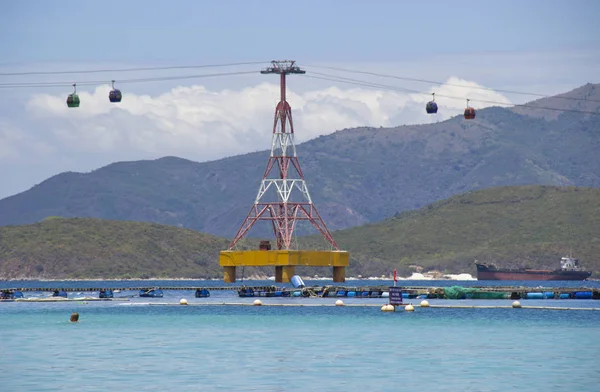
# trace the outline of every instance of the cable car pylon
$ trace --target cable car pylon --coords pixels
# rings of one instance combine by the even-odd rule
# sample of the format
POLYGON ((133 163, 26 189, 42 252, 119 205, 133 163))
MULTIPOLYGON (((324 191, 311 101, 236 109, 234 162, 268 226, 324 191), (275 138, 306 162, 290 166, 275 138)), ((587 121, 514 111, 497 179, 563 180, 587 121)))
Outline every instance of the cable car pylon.
POLYGON ((305 74, 292 60, 272 61, 271 67, 261 70, 261 74, 278 74, 280 78, 280 100, 275 109, 270 156, 253 205, 238 230, 228 249, 220 252, 220 265, 224 267, 224 281, 235 282, 236 266, 275 266, 275 281, 280 282, 289 282, 294 273, 295 265, 310 266, 333 266, 333 282, 345 282, 345 268, 348 264, 348 252, 340 251, 336 243, 312 201, 296 152, 291 108, 286 99, 286 75, 291 74, 305 74), (294 230, 300 221, 309 221, 328 242, 334 250, 327 251, 290 249, 292 244, 294 230), (268 221, 272 228, 276 243, 276 250, 271 250, 269 241, 261 243, 259 250, 233 251, 234 247, 258 221, 268 221))

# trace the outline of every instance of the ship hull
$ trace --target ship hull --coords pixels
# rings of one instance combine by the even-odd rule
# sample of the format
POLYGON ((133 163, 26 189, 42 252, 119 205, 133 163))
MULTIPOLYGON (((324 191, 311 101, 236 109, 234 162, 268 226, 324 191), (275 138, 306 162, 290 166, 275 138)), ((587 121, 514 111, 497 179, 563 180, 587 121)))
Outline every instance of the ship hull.
POLYGON ((585 271, 566 271, 558 270, 554 271, 548 270, 530 270, 508 269, 497 269, 477 264, 477 280, 511 280, 516 281, 520 280, 533 281, 583 281, 590 277, 592 273, 585 271))

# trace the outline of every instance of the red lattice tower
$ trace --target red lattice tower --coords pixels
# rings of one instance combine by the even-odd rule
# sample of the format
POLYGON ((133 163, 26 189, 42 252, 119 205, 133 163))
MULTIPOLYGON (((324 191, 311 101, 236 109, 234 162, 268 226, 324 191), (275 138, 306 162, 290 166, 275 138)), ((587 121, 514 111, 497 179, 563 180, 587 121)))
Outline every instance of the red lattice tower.
POLYGON ((260 74, 280 74, 280 101, 276 106, 270 155, 256 199, 247 216, 230 245, 229 250, 246 234, 257 221, 265 220, 271 222, 277 245, 277 249, 290 249, 294 229, 298 221, 310 221, 313 225, 335 249, 339 249, 312 201, 298 160, 294 138, 294 130, 290 105, 286 100, 286 74, 302 74, 306 72, 295 65, 295 61, 285 60, 283 61, 272 61, 272 66, 262 70, 260 74))

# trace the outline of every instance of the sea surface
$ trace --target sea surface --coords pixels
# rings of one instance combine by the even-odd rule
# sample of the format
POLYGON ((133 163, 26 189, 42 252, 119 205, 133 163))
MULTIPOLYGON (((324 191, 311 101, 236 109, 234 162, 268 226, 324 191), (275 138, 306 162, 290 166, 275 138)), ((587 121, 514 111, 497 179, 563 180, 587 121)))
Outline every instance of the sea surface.
MULTIPOLYGON (((413 311, 381 312, 380 308, 388 299, 340 298, 348 305, 356 304, 373 306, 333 306, 337 298, 259 298, 265 304, 286 304, 311 306, 240 306, 252 303, 257 298, 239 298, 234 291, 213 291, 210 298, 195 298, 192 291, 168 290, 163 298, 138 298, 133 290, 116 293, 120 301, 90 301, 81 298, 98 293, 71 292, 68 297, 81 299, 70 302, 0 302, 0 391, 65 391, 69 390, 168 391, 291 391, 304 389, 322 391, 600 391, 600 370, 596 362, 600 349, 600 311, 493 308, 417 308, 413 311), (68 322, 72 312, 79 312, 79 323, 68 322), (181 298, 187 299, 189 306, 178 305, 181 298)), ((0 281, 0 288, 42 287, 51 288, 189 286, 226 286, 220 281, 179 281, 0 281)), ((467 281, 398 281, 399 286, 446 286, 519 285, 553 287, 600 287, 600 282, 489 282, 467 281)), ((600 309, 600 301, 580 299, 521 300, 522 305, 600 309)), ((429 304, 468 305, 511 305, 511 300, 430 300, 429 304)), ((349 281, 346 285, 392 285, 392 281, 349 281)), ((273 281, 244 281, 247 286, 272 285, 273 281)), ((48 297, 50 292, 25 292, 26 297, 48 297)), ((306 281, 307 285, 332 284, 326 281, 306 281)), ((421 300, 404 300, 417 305, 421 300)))

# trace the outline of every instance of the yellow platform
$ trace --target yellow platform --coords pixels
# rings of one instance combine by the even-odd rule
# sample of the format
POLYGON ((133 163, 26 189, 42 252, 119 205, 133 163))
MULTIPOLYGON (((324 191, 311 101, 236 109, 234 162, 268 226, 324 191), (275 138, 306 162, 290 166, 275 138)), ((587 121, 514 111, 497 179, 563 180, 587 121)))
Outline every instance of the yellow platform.
POLYGON ((289 282, 295 271, 295 266, 333 267, 333 282, 345 282, 345 269, 349 264, 349 255, 347 251, 303 250, 247 250, 241 251, 227 250, 220 252, 220 265, 224 267, 224 281, 232 283, 236 280, 236 267, 251 266, 259 267, 266 266, 275 266, 275 278, 276 282, 289 282))

